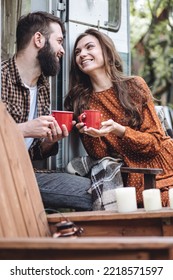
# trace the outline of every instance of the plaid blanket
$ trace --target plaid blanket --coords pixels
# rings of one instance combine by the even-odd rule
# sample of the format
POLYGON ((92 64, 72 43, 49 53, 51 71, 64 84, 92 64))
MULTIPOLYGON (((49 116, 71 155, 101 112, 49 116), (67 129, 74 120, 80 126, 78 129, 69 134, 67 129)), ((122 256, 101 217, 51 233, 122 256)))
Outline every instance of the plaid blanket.
POLYGON ((106 210, 113 211, 117 210, 116 198, 116 194, 115 189, 123 186, 123 181, 121 175, 120 168, 123 163, 121 159, 117 158, 117 159, 109 157, 102 158, 101 160, 94 160, 88 156, 78 157, 69 162, 66 168, 67 173, 75 174, 81 176, 86 176, 91 178, 91 186, 90 191, 92 195, 93 206, 93 210, 106 210))

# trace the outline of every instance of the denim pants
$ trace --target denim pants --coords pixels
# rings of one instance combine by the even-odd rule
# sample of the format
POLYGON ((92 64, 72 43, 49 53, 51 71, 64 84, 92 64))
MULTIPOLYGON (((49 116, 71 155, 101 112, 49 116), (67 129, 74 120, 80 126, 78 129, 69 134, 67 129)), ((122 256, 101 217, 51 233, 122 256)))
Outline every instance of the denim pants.
POLYGON ((59 173, 36 173, 36 177, 37 181, 40 191, 43 203, 45 208, 50 208, 56 210, 59 208, 67 208, 74 209, 77 211, 88 211, 92 210, 92 201, 91 194, 88 193, 88 190, 91 186, 91 181, 89 178, 81 177, 76 175, 72 175, 67 173, 59 173))

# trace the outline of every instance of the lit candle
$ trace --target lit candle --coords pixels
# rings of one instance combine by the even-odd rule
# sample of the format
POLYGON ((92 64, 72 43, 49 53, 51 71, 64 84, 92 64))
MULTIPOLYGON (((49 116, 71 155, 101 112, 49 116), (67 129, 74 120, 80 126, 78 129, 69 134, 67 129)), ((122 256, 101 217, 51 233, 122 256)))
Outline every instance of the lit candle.
POLYGON ((144 207, 146 211, 160 210, 162 207, 160 191, 159 189, 148 189, 143 191, 143 197, 144 207))
POLYGON ((170 208, 173 209, 173 188, 170 188, 169 191, 169 196, 170 208))
POLYGON ((136 211, 137 209, 136 191, 137 190, 133 187, 125 187, 121 188, 117 188, 116 191, 117 207, 117 211, 120 212, 127 212, 136 211))

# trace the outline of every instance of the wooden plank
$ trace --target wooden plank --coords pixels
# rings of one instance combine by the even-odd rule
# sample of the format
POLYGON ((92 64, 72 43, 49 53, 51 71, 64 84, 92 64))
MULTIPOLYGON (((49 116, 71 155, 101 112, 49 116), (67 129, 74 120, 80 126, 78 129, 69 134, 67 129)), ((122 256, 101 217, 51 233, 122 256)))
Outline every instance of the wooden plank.
MULTIPOLYGON (((27 174, 24 175, 22 171, 22 165, 25 160, 25 154, 22 154, 20 147, 20 143, 16 143, 16 136, 19 132, 16 125, 7 113, 6 111, 0 111, 0 116, 2 121, 1 124, 1 137, 5 147, 4 154, 5 152, 8 159, 8 165, 4 163, 3 173, 9 178, 11 177, 12 180, 10 185, 5 185, 4 193, 10 187, 10 189, 14 187, 19 200, 20 210, 22 214, 25 221, 26 229, 27 227, 28 236, 39 236, 39 233, 36 220, 35 219, 30 202, 30 200, 26 186, 27 174), (10 172, 6 171, 9 166, 10 172)), ((16 227, 18 224, 18 220, 17 213, 14 213, 16 220, 16 227)), ((7 206, 9 210, 10 205, 7 205, 7 206)), ((28 169, 28 176, 30 175, 28 169)), ((11 197, 8 192, 9 198, 11 197)))
POLYGON ((108 237, 100 237, 84 238, 80 237, 75 239, 69 238, 58 238, 60 239, 46 238, 10 239, 0 239, 0 259, 4 259, 8 256, 12 260, 15 252, 16 259, 22 255, 22 259, 48 259, 46 258, 55 259, 141 259, 169 259, 173 257, 170 253, 173 246, 173 238, 171 237, 128 237, 129 238, 121 237, 108 237))
POLYGON ((140 173, 144 174, 144 189, 156 188, 156 175, 163 172, 163 169, 153 168, 140 168, 126 167, 122 167, 121 170, 122 173, 140 173))
MULTIPOLYGON (((5 148, 6 157, 8 158, 8 168, 5 164, 2 169, 5 175, 11 177, 10 185, 5 185, 6 188, 10 188, 14 187, 19 200, 20 210, 23 216, 27 230, 29 236, 46 236, 48 229, 47 224, 47 220, 44 221, 44 210, 40 195, 31 163, 29 157, 28 153, 26 149, 23 137, 20 133, 17 126, 11 117, 7 112, 3 104, 0 102, 0 114, 1 122, 0 126, 1 132, 1 137, 4 144, 5 148), (42 216, 40 219, 39 216, 42 212, 42 216), (10 168, 11 173, 8 172, 10 168), (36 189, 36 191, 33 190, 36 189)), ((18 223, 18 218, 15 214, 16 220, 16 226, 18 223)), ((11 207, 7 203, 6 208, 7 206, 11 207)), ((2 161, 3 164, 3 158, 2 161)))
MULTIPOLYGON (((4 234, 6 237, 13 236, 27 236, 27 232, 26 227, 23 216, 21 212, 20 205, 17 195, 13 180, 11 174, 11 170, 9 164, 9 163, 6 152, 4 146, 2 142, 2 137, 0 137, 0 146, 1 156, 3 160, 0 161, 0 168, 1 172, 0 181, 0 190, 1 212, 1 221, 3 229, 4 234), (17 218, 17 224, 16 221, 16 216, 17 218), (5 166, 5 170, 4 172, 4 168, 5 166)), ((1 135, 1 131, 0 129, 0 133, 1 135)))
POLYGON ((87 237, 66 238, 68 237, 54 238, 43 237, 41 238, 0 238, 0 249, 4 248, 8 249, 12 248, 39 249, 44 249, 48 248, 50 249, 57 248, 65 250, 72 249, 77 249, 82 248, 87 250, 96 249, 94 250, 107 249, 113 250, 116 249, 124 250, 129 249, 165 249, 173 247, 173 237, 158 237, 152 236, 154 237, 108 237, 110 238, 104 237, 87 237))
POLYGON ((162 219, 162 235, 165 236, 173 236, 173 218, 171 217, 165 217, 163 218, 162 219))
POLYGON ((173 211, 166 209, 156 213, 156 211, 149 213, 144 211, 144 209, 140 209, 142 210, 131 213, 115 213, 106 211, 80 212, 62 213, 61 217, 59 214, 51 214, 47 215, 50 226, 52 232, 56 232, 56 228, 54 225, 58 222, 62 220, 62 216, 64 216, 64 219, 74 222, 76 226, 84 228, 83 236, 154 236, 173 236, 173 211))
MULTIPOLYGON (((44 237, 45 236, 50 236, 50 232, 46 214, 44 208, 39 189, 36 179, 34 171, 29 157, 27 156, 25 159, 24 163, 22 165, 23 173, 26 174, 27 174, 28 170, 30 170, 30 174, 31 175, 27 176, 27 180, 26 185, 27 183, 27 188, 33 210, 34 215, 36 220, 39 232, 39 235, 44 237)), ((17 135, 17 139, 19 144, 20 142, 21 150, 24 154, 26 148, 24 147, 26 146, 22 145, 23 139, 17 135)))
POLYGON ((173 247, 170 247, 169 250, 169 259, 172 260, 173 260, 173 247))
POLYGON ((0 216, 0 238, 3 237, 4 237, 3 226, 3 225, 1 221, 1 214, 0 216))
POLYGON ((163 169, 157 168, 142 168, 126 167, 121 167, 121 171, 124 173, 136 173, 147 174, 151 175, 155 174, 156 175, 163 172, 163 169))
MULTIPOLYGON (((167 229, 166 235, 163 230, 163 226, 162 221, 161 219, 143 219, 142 222, 139 218, 138 220, 116 220, 118 221, 103 220, 101 224, 100 221, 79 221, 75 222, 75 225, 81 228, 83 228, 83 232, 82 236, 154 236, 173 236, 173 221, 171 226, 169 226, 169 232, 167 229)), ((55 224, 50 224, 50 226, 52 233, 56 231, 56 227, 55 224)))
POLYGON ((147 212, 142 208, 134 212, 125 213, 121 213, 110 211, 90 211, 76 212, 72 212, 49 214, 47 216, 49 222, 55 222, 62 219, 63 216, 66 219, 73 219, 73 221, 79 221, 83 220, 88 221, 92 221, 101 220, 99 221, 106 220, 119 220, 128 219, 130 220, 135 219, 158 218, 162 217, 163 218, 173 217, 173 210, 168 207, 163 207, 162 210, 157 211, 153 211, 147 212))
MULTIPOLYGON (((152 254, 150 252, 135 250, 120 251, 104 250, 87 250, 79 249, 75 250, 71 249, 67 251, 65 251, 62 249, 45 249, 41 250, 35 249, 36 250, 30 249, 9 249, 7 250, 5 249, 0 251, 0 260, 22 260, 59 260, 113 260, 146 260, 151 259, 150 255, 152 254)), ((161 251, 157 252, 156 257, 152 259, 156 260, 159 259, 164 260, 168 260, 169 259, 167 249, 163 256, 163 250, 161 251)))

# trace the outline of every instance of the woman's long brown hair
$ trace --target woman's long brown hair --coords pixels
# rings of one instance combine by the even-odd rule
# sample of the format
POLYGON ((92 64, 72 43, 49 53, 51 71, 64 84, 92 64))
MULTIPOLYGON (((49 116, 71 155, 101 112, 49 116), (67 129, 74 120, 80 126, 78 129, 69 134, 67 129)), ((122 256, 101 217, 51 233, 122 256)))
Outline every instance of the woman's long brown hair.
MULTIPOLYGON (((102 49, 106 72, 112 83, 116 93, 122 106, 129 117, 129 125, 132 127, 137 127, 143 122, 142 116, 135 105, 133 101, 132 94, 129 94, 127 87, 127 83, 134 77, 123 74, 123 66, 122 61, 116 49, 112 40, 105 34, 97 30, 91 28, 86 30, 85 32, 79 35, 75 42, 72 54, 70 73, 69 91, 65 99, 64 105, 67 110, 73 110, 76 120, 79 115, 83 110, 88 108, 88 103, 91 95, 93 91, 93 88, 89 76, 81 71, 76 63, 76 59, 75 50, 78 43, 82 38, 88 35, 91 35, 97 38, 100 44, 102 49)), ((140 98, 141 92, 140 87, 138 93, 140 98)))

